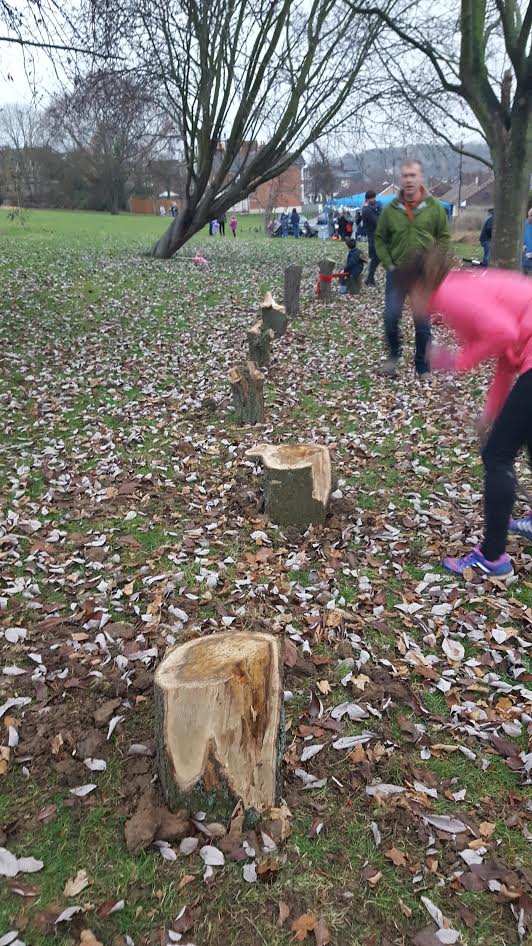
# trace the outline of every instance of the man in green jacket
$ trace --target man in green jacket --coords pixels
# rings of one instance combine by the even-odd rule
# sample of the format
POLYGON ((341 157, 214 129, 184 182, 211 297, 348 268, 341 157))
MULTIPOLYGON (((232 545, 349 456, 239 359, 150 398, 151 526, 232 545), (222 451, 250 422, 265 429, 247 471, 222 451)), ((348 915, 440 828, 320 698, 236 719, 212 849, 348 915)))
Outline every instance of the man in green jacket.
MULTIPOLYGON (((380 216, 375 236, 375 250, 386 271, 384 324, 386 341, 389 354, 381 369, 382 374, 391 376, 395 374, 401 350, 400 321, 405 298, 395 283, 394 271, 413 251, 436 242, 444 248, 448 247, 449 233, 446 213, 441 203, 426 192, 424 185, 423 166, 419 160, 405 160, 401 166, 400 173, 401 194, 386 206, 380 216)), ((426 349, 431 337, 430 322, 416 322, 416 339, 415 366, 419 376, 426 374, 430 369, 426 359, 426 349)))

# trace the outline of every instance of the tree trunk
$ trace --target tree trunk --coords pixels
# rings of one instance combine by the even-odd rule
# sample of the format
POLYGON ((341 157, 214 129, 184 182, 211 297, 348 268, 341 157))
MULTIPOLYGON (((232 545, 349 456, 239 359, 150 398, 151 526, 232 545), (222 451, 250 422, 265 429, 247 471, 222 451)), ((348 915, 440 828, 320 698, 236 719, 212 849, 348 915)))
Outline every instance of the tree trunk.
POLYGON ((246 451, 246 455, 252 457, 260 457, 264 470, 264 492, 266 513, 274 523, 284 526, 292 525, 304 531, 311 523, 320 524, 325 521, 332 487, 332 474, 330 457, 328 448, 322 445, 309 443, 293 445, 272 445, 262 444, 246 451))
POLYGON ((263 812, 279 802, 281 790, 281 762, 284 745, 282 667, 280 640, 274 636, 257 631, 237 632, 229 631, 191 640, 172 649, 157 668, 154 684, 156 736, 160 782, 169 807, 175 809, 203 810, 218 821, 227 821, 240 798, 247 812, 263 812))
POLYGON ((332 281, 330 277, 334 270, 335 264, 333 260, 329 259, 324 259, 319 262, 319 297, 321 301, 330 301, 332 297, 332 281))
POLYGON ((280 337, 286 333, 288 321, 284 306, 277 304, 274 300, 272 295, 269 291, 265 296, 262 305, 262 318, 264 326, 271 329, 276 337, 280 337))
POLYGON ((250 360, 256 364, 259 368, 270 364, 271 345, 274 335, 272 330, 265 327, 263 322, 259 320, 247 331, 247 338, 249 349, 250 360))
POLYGON ((292 265, 285 268, 284 281, 284 306, 287 314, 291 319, 299 315, 300 289, 302 271, 302 267, 298 265, 292 265))
POLYGON ((264 392, 263 394, 264 376, 252 361, 248 361, 243 365, 229 369, 228 377, 231 387, 233 399, 233 405, 239 424, 247 424, 252 425, 265 423, 264 392))
POLYGON ((530 175, 532 166, 532 132, 531 121, 532 109, 529 98, 519 107, 517 96, 512 111, 511 129, 501 129, 493 156, 494 160, 495 191, 494 208, 494 232, 492 241, 490 265, 513 269, 521 267, 524 223, 526 217, 530 175))

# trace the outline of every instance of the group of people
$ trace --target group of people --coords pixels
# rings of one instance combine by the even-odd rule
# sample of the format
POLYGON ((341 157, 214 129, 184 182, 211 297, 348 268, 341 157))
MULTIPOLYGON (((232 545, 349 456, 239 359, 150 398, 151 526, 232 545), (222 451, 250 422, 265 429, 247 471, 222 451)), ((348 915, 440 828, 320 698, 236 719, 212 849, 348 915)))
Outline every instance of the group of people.
POLYGON ((296 239, 300 237, 300 216, 296 208, 294 207, 290 215, 286 211, 282 212, 280 217, 281 237, 284 238, 288 238, 290 227, 292 228, 292 236, 296 239))
MULTIPOLYGON (((415 325, 415 365, 418 376, 427 376, 430 372, 465 373, 486 362, 495 361, 496 366, 479 425, 484 469, 484 535, 481 543, 464 556, 444 558, 443 566, 453 574, 467 577, 472 572, 506 579, 514 573, 506 545, 509 530, 532 541, 532 512, 519 519, 511 519, 516 493, 514 463, 518 452, 525 446, 532 465, 532 280, 519 273, 488 268, 454 270, 451 266, 447 217, 441 203, 426 192, 421 161, 409 160, 401 165, 400 194, 378 214, 372 209, 373 193, 367 192, 365 206, 369 224, 368 239, 375 221, 369 255, 386 269, 384 320, 387 356, 381 370, 385 376, 395 375, 401 351, 400 322, 405 299, 409 298, 415 325), (450 349, 432 345, 431 318, 435 316, 454 333, 459 347, 450 349)), ((524 259, 532 261, 532 209, 525 224, 524 259)), ((347 243, 350 256, 354 247, 352 240, 347 243)))
MULTIPOLYGON (((227 217, 226 213, 222 213, 216 217, 211 217, 209 220, 209 236, 217 236, 215 235, 225 236, 225 229, 227 217)), ((238 223, 237 217, 233 214, 229 222, 229 226, 231 230, 233 237, 236 238, 238 223)))
MULTIPOLYGON (((524 226, 523 234, 522 257, 522 270, 525 275, 532 275, 532 206, 528 211, 524 226)), ((483 250, 483 257, 481 265, 485 267, 489 266, 491 250, 491 243, 493 234, 494 212, 494 208, 489 208, 488 214, 480 232, 479 241, 483 250)))

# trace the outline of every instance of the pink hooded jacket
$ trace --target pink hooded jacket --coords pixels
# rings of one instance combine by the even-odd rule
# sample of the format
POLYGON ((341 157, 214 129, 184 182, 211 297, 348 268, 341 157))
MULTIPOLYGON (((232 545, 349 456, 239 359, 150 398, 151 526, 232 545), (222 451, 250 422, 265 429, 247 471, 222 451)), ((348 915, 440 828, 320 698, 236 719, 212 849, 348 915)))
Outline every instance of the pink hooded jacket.
POLYGON ((485 419, 491 421, 498 415, 516 378, 532 368, 532 279, 510 271, 488 268, 481 271, 451 271, 432 295, 428 304, 428 314, 439 313, 442 322, 454 331, 461 345, 456 357, 455 367, 458 372, 469 371, 482 362, 492 359, 497 359, 496 371, 489 389, 484 410, 485 419))

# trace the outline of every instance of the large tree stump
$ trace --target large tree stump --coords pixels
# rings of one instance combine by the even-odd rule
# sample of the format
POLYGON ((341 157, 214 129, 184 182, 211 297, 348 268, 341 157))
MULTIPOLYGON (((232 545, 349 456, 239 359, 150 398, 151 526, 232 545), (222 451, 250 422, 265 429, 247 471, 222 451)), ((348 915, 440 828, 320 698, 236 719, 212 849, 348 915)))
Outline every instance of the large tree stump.
POLYGON ((277 304, 274 300, 272 295, 269 291, 263 299, 262 308, 262 319, 265 327, 272 329, 276 337, 280 337, 286 333, 288 321, 284 306, 277 304))
POLYGON ((284 279, 284 305, 287 315, 291 318, 299 316, 300 290, 302 271, 302 267, 298 265, 291 265, 285 268, 284 279))
POLYGON ((273 522, 283 526, 292 525, 305 530, 311 523, 319 524, 325 521, 332 485, 332 472, 329 452, 326 446, 308 443, 295 445, 272 445, 262 444, 246 451, 246 455, 252 457, 260 457, 264 468, 264 492, 266 513, 273 522))
POLYGON ((278 803, 281 791, 280 769, 284 744, 282 668, 280 639, 266 633, 229 631, 189 641, 174 648, 162 661, 155 674, 155 691, 156 734, 160 781, 168 806, 175 810, 185 807, 193 811, 204 810, 219 820, 228 819, 237 801, 242 798, 245 809, 252 812, 262 812, 278 803))
POLYGON ((247 338, 249 349, 250 360, 254 362, 258 367, 269 365, 270 361, 271 347, 271 342, 274 337, 274 333, 272 329, 266 328, 263 322, 259 320, 251 326, 247 333, 247 338))
POLYGON ((334 272, 335 264, 333 260, 329 259, 324 259, 319 262, 319 298, 323 301, 330 301, 333 295, 332 288, 332 282, 330 279, 331 274, 334 272), (323 275, 324 279, 321 278, 323 275))
POLYGON ((252 425, 265 422, 264 394, 263 390, 264 376, 252 361, 246 361, 246 363, 237 367, 232 367, 228 372, 228 379, 231 386, 233 401, 233 406, 239 423, 252 425))

